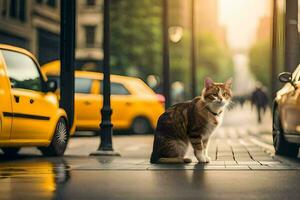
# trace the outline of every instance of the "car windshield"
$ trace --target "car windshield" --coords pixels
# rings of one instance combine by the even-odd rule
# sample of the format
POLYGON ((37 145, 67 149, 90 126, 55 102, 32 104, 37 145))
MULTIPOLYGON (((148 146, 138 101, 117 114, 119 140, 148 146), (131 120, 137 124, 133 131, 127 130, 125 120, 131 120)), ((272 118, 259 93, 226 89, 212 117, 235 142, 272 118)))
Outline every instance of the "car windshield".
POLYGON ((298 66, 294 72, 293 72, 292 76, 292 80, 295 81, 300 81, 300 65, 298 65, 298 66))

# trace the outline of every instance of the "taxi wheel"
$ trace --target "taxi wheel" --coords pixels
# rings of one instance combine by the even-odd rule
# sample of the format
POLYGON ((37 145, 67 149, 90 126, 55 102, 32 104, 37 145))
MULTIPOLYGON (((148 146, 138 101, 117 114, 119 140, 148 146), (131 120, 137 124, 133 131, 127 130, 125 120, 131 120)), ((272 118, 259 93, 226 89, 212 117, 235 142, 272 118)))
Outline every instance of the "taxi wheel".
POLYGON ((273 112, 273 144, 275 149, 275 153, 278 155, 280 155, 292 157, 297 157, 298 153, 298 145, 291 143, 287 142, 284 137, 283 135, 284 133, 282 128, 281 123, 279 112, 277 107, 275 107, 273 112))
POLYGON ((4 153, 4 155, 9 156, 16 156, 20 150, 22 148, 16 147, 9 147, 5 148, 2 148, 2 150, 4 153))
POLYGON ((67 146, 70 134, 67 126, 66 120, 62 118, 61 117, 56 126, 55 132, 53 136, 52 140, 49 146, 47 147, 41 147, 39 148, 44 156, 63 156, 67 146))
POLYGON ((138 117, 136 118, 135 118, 132 124, 131 129, 134 134, 149 134, 151 131, 151 126, 149 122, 146 118, 142 117, 138 117))

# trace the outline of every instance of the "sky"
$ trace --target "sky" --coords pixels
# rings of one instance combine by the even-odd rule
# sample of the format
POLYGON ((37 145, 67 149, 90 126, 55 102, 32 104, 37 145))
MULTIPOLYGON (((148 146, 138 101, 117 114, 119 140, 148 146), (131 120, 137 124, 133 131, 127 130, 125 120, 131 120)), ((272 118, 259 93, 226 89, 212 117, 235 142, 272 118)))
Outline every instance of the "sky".
POLYGON ((237 48, 248 48, 255 39, 256 30, 260 17, 267 15, 270 15, 270 5, 269 0, 219 0, 219 18, 220 24, 225 25, 227 29, 227 40, 230 47, 234 49, 237 48))

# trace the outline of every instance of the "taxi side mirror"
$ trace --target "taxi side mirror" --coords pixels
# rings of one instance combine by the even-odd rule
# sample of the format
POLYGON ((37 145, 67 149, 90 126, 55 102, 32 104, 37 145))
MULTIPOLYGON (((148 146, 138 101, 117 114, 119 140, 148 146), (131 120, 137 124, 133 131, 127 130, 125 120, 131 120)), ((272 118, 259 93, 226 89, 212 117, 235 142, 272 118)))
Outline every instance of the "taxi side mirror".
POLYGON ((46 88, 47 92, 55 92, 57 90, 58 86, 56 81, 54 80, 48 80, 46 83, 46 88))
POLYGON ((283 72, 279 74, 278 78, 280 82, 285 83, 292 83, 292 74, 289 72, 283 72))

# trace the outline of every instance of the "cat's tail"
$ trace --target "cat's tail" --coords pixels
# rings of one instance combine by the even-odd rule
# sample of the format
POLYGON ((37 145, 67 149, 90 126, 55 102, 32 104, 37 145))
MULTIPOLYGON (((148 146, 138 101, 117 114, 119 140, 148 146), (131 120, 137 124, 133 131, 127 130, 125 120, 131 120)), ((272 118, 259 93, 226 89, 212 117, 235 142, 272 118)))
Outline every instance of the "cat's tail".
POLYGON ((156 156, 155 156, 154 152, 151 154, 150 163, 155 164, 157 163, 159 158, 156 156))

